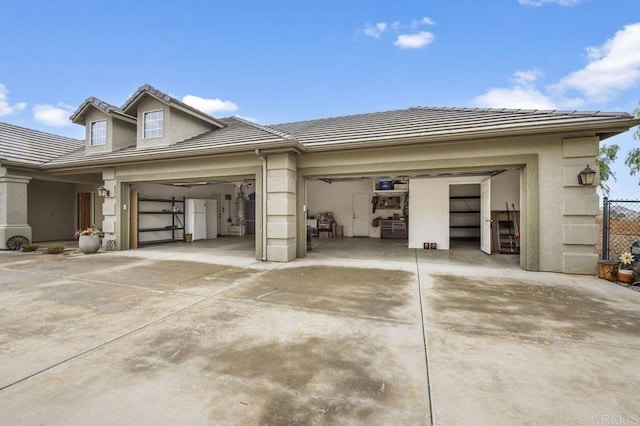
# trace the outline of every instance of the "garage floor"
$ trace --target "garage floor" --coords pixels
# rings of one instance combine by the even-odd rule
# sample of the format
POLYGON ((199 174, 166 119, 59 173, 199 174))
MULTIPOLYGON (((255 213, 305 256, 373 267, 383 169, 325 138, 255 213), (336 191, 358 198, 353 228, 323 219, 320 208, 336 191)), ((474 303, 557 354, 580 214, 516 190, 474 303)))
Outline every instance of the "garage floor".
POLYGON ((407 250, 413 255, 381 262, 380 258, 312 257, 284 264, 260 263, 249 257, 173 250, 167 245, 126 252, 54 255, 1 252, 0 257, 0 416, 4 424, 421 424, 549 424, 602 423, 601 416, 620 415, 630 419, 640 414, 637 395, 640 391, 640 294, 596 278, 521 271, 518 267, 499 265, 479 266, 429 258, 427 252, 407 250))

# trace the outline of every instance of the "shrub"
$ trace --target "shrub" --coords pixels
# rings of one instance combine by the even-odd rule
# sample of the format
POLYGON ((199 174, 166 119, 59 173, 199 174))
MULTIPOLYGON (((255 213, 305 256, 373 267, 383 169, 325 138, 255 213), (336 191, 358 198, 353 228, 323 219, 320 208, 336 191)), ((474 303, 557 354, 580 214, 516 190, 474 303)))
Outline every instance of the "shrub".
POLYGON ((30 243, 28 244, 24 244, 21 246, 21 250, 24 252, 32 252, 38 249, 39 245, 38 244, 34 244, 30 243))
POLYGON ((47 248, 46 249, 46 253, 49 254, 61 254, 65 251, 65 247, 62 245, 54 245, 47 248))

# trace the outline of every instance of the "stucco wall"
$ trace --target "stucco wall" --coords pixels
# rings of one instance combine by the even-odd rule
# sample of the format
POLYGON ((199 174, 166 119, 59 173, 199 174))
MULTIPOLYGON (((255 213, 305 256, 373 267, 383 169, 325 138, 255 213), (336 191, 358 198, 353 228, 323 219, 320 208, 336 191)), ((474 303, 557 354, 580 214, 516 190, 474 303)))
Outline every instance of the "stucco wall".
POLYGON ((213 126, 205 123, 166 104, 152 97, 147 97, 141 100, 137 108, 137 148, 143 148, 157 146, 166 146, 179 141, 192 137, 210 130, 213 126), (154 138, 144 138, 144 113, 157 110, 163 110, 163 136, 154 138))
POLYGON ((136 144, 136 124, 117 119, 113 119, 110 121, 112 138, 110 140, 113 151, 116 151, 136 144))
POLYGON ((112 151, 113 129, 112 122, 111 124, 112 119, 102 112, 92 108, 87 113, 85 119, 85 145, 86 149, 85 151, 86 155, 92 155, 112 151), (106 126, 107 132, 106 143, 103 145, 91 145, 91 123, 100 120, 106 121, 106 126))
POLYGON ((74 239, 76 216, 74 208, 75 202, 75 184, 38 180, 33 179, 28 185, 27 191, 28 205, 28 222, 32 229, 32 241, 48 241, 74 239))

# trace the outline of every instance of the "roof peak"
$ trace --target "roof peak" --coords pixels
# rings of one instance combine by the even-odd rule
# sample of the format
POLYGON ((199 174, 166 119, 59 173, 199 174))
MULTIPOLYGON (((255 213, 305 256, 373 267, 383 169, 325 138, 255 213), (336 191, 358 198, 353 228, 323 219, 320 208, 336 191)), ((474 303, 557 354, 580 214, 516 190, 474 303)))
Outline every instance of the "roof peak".
POLYGON ((149 84, 144 84, 137 89, 122 106, 121 110, 126 113, 135 106, 142 96, 149 95, 167 104, 173 104, 186 112, 203 120, 219 127, 224 127, 224 123, 212 116, 179 100, 176 98, 163 92, 149 84))

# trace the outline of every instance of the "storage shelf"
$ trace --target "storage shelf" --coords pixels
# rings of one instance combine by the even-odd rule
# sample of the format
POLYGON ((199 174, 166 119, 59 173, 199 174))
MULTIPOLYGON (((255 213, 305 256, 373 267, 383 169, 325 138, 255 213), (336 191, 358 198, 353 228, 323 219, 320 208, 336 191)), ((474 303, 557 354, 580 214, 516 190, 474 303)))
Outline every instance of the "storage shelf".
POLYGON ((463 225, 460 225, 456 226, 450 226, 450 228, 461 229, 480 229, 480 225, 474 226, 476 225, 472 226, 463 225))
POLYGON ((470 213, 477 214, 482 213, 479 211, 450 211, 451 214, 459 214, 470 213))
POLYGON ((165 243, 176 242, 180 242, 183 240, 181 239, 162 239, 162 240, 142 241, 144 242, 138 241, 138 246, 150 245, 155 244, 165 243))
POLYGON ((184 199, 180 200, 181 199, 173 199, 175 200, 170 199, 150 198, 144 197, 140 197, 139 196, 138 201, 156 202, 175 203, 185 203, 184 199))
POLYGON ((138 214, 155 214, 153 215, 160 214, 184 214, 184 212, 177 212, 179 211, 174 212, 148 211, 139 211, 138 214))
POLYGON ((138 207, 137 211, 138 217, 138 245, 146 245, 169 242, 182 241, 179 237, 184 235, 184 221, 185 213, 182 211, 177 211, 177 204, 181 205, 180 209, 184 210, 185 199, 168 198, 144 197, 138 197, 138 207), (171 238, 162 238, 146 241, 140 241, 139 237, 141 233, 147 233, 150 232, 171 232, 171 238), (150 216, 158 216, 157 220, 148 219, 143 222, 147 222, 147 227, 139 227, 142 215, 146 218, 150 218, 150 216), (161 203, 165 204, 167 208, 145 204, 146 209, 141 209, 141 203, 161 203), (164 221, 165 226, 161 226, 164 221))
POLYGON ((449 198, 452 200, 471 199, 479 199, 482 197, 478 196, 451 196, 449 198))
POLYGON ((159 227, 155 228, 148 228, 138 229, 138 232, 152 232, 165 231, 169 231, 184 230, 184 228, 182 227, 159 227))

